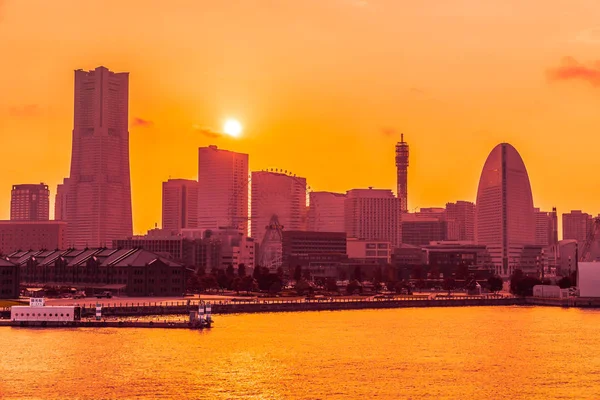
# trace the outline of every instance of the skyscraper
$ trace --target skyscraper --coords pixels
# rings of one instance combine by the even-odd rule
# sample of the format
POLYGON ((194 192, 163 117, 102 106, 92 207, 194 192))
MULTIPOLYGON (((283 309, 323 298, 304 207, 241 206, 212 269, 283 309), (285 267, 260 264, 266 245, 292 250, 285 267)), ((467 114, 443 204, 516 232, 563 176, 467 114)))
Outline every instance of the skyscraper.
POLYGON ((593 223, 592 215, 585 213, 580 210, 573 210, 569 213, 562 213, 562 220, 563 240, 572 239, 577 240, 580 250, 583 249, 583 246, 592 228, 592 221, 593 223))
POLYGON ((523 160, 515 148, 507 143, 501 143, 495 147, 489 155, 483 167, 478 187, 476 207, 476 241, 487 246, 498 274, 506 277, 519 267, 524 245, 530 245, 535 243, 535 218, 531 188, 528 175, 523 160))
POLYGON ((11 193, 11 200, 10 219, 14 221, 42 221, 49 220, 49 190, 47 185, 41 183, 39 184, 31 184, 13 185, 11 193))
POLYGON ((536 235, 535 244, 546 246, 551 246, 558 243, 557 237, 556 216, 556 208, 553 208, 553 212, 540 211, 540 208, 535 208, 535 216, 536 224, 535 233, 536 235))
POLYGON ((68 187, 66 217, 68 224, 68 244, 76 247, 87 247, 110 246, 113 240, 132 236, 132 221, 129 152, 128 111, 129 73, 114 73, 103 66, 91 71, 75 70, 74 127, 73 131, 71 169, 68 187))
POLYGON ((396 247, 400 246, 402 242, 402 230, 401 223, 402 219, 401 204, 401 199, 394 196, 391 190, 368 188, 370 189, 354 189, 347 192, 345 203, 345 225, 348 238, 385 241, 389 242, 396 247))
POLYGON ((162 191, 162 226, 163 230, 179 232, 181 229, 198 228, 198 182, 194 180, 176 179, 170 179, 166 182, 163 182, 162 191))
POLYGON ((401 141, 396 144, 396 155, 395 159, 397 170, 397 197, 400 199, 402 212, 407 212, 408 208, 407 201, 407 171, 409 164, 409 145, 404 141, 403 134, 401 134, 401 141))
POLYGON ((55 203, 54 208, 55 212, 54 217, 55 220, 67 221, 67 208, 68 188, 69 178, 64 178, 62 184, 58 184, 55 197, 55 203))
POLYGON ((345 221, 344 210, 345 194, 329 192, 311 192, 309 196, 310 202, 308 213, 308 230, 318 232, 345 232, 345 221))
POLYGON ((248 223, 248 155, 227 150, 218 149, 217 146, 199 147, 198 198, 198 227, 204 229, 231 228, 241 229, 246 234, 248 223))
POLYGON ((475 204, 467 201, 458 201, 455 203, 446 203, 446 217, 448 226, 447 240, 466 241, 475 241, 475 204))
POLYGON ((251 223, 251 235, 258 243, 262 242, 267 226, 270 225, 271 219, 275 216, 284 230, 306 230, 307 209, 306 204, 306 194, 307 186, 305 178, 297 177, 282 173, 262 171, 254 171, 252 175, 251 185, 252 191, 251 208, 252 212, 251 223))

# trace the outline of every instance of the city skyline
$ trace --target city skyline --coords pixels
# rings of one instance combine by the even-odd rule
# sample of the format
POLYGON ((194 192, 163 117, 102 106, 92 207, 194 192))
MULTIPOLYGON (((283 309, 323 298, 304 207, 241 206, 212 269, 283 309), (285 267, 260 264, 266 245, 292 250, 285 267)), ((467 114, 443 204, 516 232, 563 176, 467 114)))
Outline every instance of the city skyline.
MULTIPOLYGON (((313 190, 339 192, 358 187, 396 188, 393 148, 403 131, 411 146, 409 210, 459 200, 475 201, 478 173, 490 148, 501 142, 513 143, 527 162, 536 207, 549 211, 555 205, 560 213, 580 209, 594 215, 599 211, 593 201, 600 193, 589 181, 589 172, 596 164, 582 148, 596 146, 597 93, 593 78, 598 42, 591 33, 600 13, 598 5, 575 0, 567 18, 555 4, 547 7, 542 15, 531 5, 517 4, 518 13, 493 13, 504 8, 498 0, 486 6, 467 0, 455 11, 443 5, 401 4, 388 1, 370 1, 367 7, 356 7, 351 1, 333 0, 327 4, 289 2, 290 10, 275 8, 265 12, 281 31, 281 38, 268 38, 260 28, 263 17, 246 13, 249 2, 228 10, 226 17, 241 22, 226 30, 213 29, 226 16, 221 4, 203 4, 208 13, 195 13, 195 7, 170 10, 180 23, 155 33, 149 24, 136 25, 139 33, 130 38, 129 23, 137 14, 140 2, 126 2, 117 18, 123 23, 105 36, 97 23, 74 18, 92 11, 91 5, 74 2, 63 8, 53 8, 42 2, 29 1, 37 11, 32 16, 21 2, 7 1, 2 5, 0 29, 13 33, 0 46, 2 54, 15 54, 22 62, 0 66, 3 97, 0 101, 0 126, 4 143, 14 147, 28 134, 30 168, 21 168, 16 154, 9 154, 7 171, 0 177, 0 218, 9 219, 9 189, 13 184, 44 181, 53 189, 68 173, 72 110, 71 71, 75 68, 90 69, 100 65, 132 73, 130 118, 132 181, 135 233, 142 233, 160 221, 161 183, 169 178, 196 179, 196 148, 212 144, 252 156, 250 169, 284 168, 308 179, 313 190), (220 31, 214 40, 199 43, 188 59, 170 45, 183 36, 201 37, 220 31), (219 136, 218 128, 227 117, 237 117, 246 128, 241 139, 219 136), (284 24, 292 16, 320 27, 315 46, 306 46, 307 31, 284 24), (334 46, 327 22, 334 16, 342 17, 338 28, 354 45, 334 46), (453 33, 444 45, 433 40, 418 25, 433 23, 453 33), (479 41, 462 28, 457 15, 476 25, 484 20, 490 29, 479 41), (40 41, 19 21, 30 17, 32 25, 51 32, 40 41), (545 22, 533 29, 522 22, 534 17, 545 22), (246 37, 256 45, 253 55, 241 45, 246 37), (454 51, 463 53, 462 61, 447 63, 454 51), (399 13, 407 18, 401 25, 391 19, 399 13), (550 28, 559 20, 563 28, 559 33, 550 28), (517 26, 506 35, 507 22, 517 26), (545 43, 544 51, 534 51, 540 42, 545 43), (53 31, 48 24, 61 25, 62 29, 53 31), (90 41, 96 41, 95 51, 89 49, 90 41), (272 55, 284 50, 285 58, 272 55), (57 53, 56 42, 65 43, 57 53), (217 15, 213 22, 204 15, 217 15), (53 76, 41 82, 38 76, 53 76), (494 57, 487 57, 493 46, 494 57), (392 35, 397 41, 384 40, 392 35)), ((158 24, 164 8, 157 4, 144 3, 145 16, 158 24)), ((100 21, 108 10, 96 10, 100 21)), ((190 42, 181 42, 185 50, 190 42)))

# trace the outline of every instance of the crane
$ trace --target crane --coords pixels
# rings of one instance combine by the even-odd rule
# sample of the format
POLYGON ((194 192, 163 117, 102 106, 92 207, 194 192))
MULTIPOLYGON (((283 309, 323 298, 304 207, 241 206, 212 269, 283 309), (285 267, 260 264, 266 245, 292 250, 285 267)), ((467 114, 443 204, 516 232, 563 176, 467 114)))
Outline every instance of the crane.
POLYGON ((594 261, 591 256, 591 251, 593 246, 596 241, 600 239, 600 217, 595 217, 592 222, 592 226, 587 236, 586 240, 582 249, 580 253, 579 262, 585 262, 594 261))

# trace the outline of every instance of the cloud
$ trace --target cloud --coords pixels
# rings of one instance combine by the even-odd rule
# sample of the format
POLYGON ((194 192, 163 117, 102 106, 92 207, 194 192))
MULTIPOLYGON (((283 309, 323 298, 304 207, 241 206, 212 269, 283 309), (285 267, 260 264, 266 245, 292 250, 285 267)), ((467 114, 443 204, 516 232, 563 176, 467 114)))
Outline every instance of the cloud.
POLYGON ((217 138, 222 136, 223 134, 210 128, 202 127, 194 124, 193 128, 195 133, 197 133, 210 138, 217 138))
POLYGON ((551 81, 560 81, 577 80, 586 82, 594 86, 600 86, 600 61, 596 61, 588 66, 580 63, 572 57, 564 57, 559 67, 549 69, 547 72, 548 79, 551 81))
POLYGON ((35 104, 27 104, 29 105, 13 106, 9 107, 8 112, 10 116, 15 117, 36 117, 42 115, 42 110, 39 105, 35 104))
POLYGON ((396 129, 394 128, 386 127, 381 129, 381 133, 385 136, 388 137, 397 136, 399 137, 400 135, 396 129))
POLYGON ((133 120, 132 125, 136 127, 152 127, 154 124, 154 122, 149 120, 147 120, 137 117, 136 116, 133 120))

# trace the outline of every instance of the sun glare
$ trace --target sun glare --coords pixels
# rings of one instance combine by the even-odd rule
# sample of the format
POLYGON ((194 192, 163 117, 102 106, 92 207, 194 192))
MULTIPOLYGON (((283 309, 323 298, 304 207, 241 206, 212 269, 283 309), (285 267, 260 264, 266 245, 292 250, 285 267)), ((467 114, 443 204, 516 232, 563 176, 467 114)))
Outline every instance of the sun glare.
POLYGON ((228 119, 224 124, 223 129, 224 133, 232 137, 240 137, 243 129, 242 125, 237 120, 233 119, 228 119))

